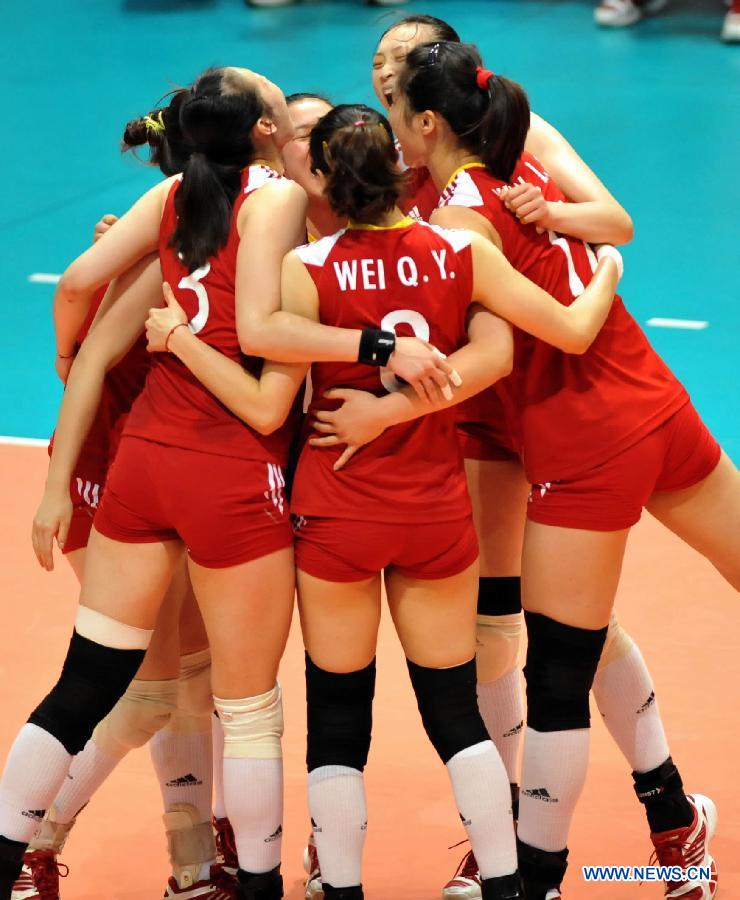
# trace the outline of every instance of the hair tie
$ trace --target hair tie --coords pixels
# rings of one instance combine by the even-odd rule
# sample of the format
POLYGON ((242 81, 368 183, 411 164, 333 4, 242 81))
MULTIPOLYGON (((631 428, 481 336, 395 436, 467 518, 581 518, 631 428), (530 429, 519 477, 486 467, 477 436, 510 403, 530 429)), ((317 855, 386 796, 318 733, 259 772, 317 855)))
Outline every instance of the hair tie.
POLYGON ((150 114, 144 117, 144 124, 147 131, 152 131, 156 133, 163 133, 165 130, 165 126, 161 109, 155 118, 150 114))
POLYGON ((492 71, 481 66, 476 67, 476 81, 477 87, 481 90, 485 90, 489 89, 489 80, 495 75, 492 71))
POLYGON ((353 122, 353 126, 356 127, 364 127, 368 124, 365 120, 361 119, 360 119, 353 122))

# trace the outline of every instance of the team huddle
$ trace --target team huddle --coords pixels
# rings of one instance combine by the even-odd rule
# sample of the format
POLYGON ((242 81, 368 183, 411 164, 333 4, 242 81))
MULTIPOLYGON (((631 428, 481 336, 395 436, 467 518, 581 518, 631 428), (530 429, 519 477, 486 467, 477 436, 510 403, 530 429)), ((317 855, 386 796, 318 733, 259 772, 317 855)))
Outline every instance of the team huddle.
POLYGON ((164 897, 206 900, 280 900, 283 807, 281 690, 276 678, 297 599, 305 648, 309 809, 306 898, 362 900, 362 854, 368 821, 363 774, 369 753, 382 585, 405 656, 423 727, 447 771, 470 849, 441 894, 447 900, 556 900, 565 894, 569 831, 587 771, 591 693, 630 769, 657 859, 678 874, 665 885, 666 898, 710 900, 717 892, 717 867, 709 849, 718 818, 711 798, 686 793, 666 737, 647 664, 612 610, 627 538, 644 508, 703 554, 736 589, 740 587, 740 485, 737 471, 700 419, 686 391, 652 347, 616 292, 623 265, 615 245, 632 239, 631 218, 559 133, 531 110, 523 88, 485 68, 479 53, 442 20, 418 14, 395 23, 381 36, 373 61, 373 86, 384 112, 307 93, 288 96, 261 75, 235 66, 211 69, 125 129, 124 148, 146 146, 165 177, 125 213, 99 222, 93 244, 63 274, 53 301, 58 373, 66 385, 32 540, 41 566, 52 569, 55 539, 81 581, 80 607, 61 676, 15 738, 0 785, 0 900, 59 900, 58 859, 78 814, 128 751, 148 743, 161 791, 172 872, 164 897), (527 635, 525 716, 518 657, 523 625, 527 635))

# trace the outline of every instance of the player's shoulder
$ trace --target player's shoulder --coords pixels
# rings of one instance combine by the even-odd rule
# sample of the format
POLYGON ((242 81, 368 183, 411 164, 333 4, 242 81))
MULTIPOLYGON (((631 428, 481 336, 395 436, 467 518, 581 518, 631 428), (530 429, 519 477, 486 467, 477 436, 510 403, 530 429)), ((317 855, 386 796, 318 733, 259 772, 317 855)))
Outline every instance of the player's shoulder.
POLYGON ((326 236, 299 246, 293 252, 305 265, 309 266, 320 267, 324 266, 328 258, 342 237, 347 231, 343 228, 331 235, 326 236))

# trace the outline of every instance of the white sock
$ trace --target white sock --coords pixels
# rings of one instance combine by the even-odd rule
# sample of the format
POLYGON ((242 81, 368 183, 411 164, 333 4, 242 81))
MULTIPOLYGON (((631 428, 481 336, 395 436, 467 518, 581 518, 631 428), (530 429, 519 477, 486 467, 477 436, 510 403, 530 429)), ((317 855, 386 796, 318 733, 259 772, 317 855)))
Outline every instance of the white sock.
POLYGON ((346 887, 359 886, 361 882, 362 859, 367 825, 367 809, 363 773, 356 769, 338 765, 326 765, 313 770, 308 777, 309 808, 314 828, 314 836, 323 880, 334 887, 346 887))
POLYGON ((234 830, 240 868, 251 873, 266 873, 280 864, 282 839, 283 795, 283 768, 282 759, 228 758, 223 759, 223 778, 226 813, 234 830))
POLYGON ((210 716, 200 723, 193 716, 187 719, 194 724, 192 728, 185 728, 184 717, 178 713, 170 725, 158 732, 149 743, 151 758, 159 781, 165 812, 170 812, 175 804, 189 804, 199 812, 201 822, 210 822, 212 813, 211 808, 213 773, 212 744, 210 716))
POLYGON ((104 751, 91 738, 82 751, 73 758, 67 776, 61 789, 54 801, 54 820, 61 824, 69 824, 87 803, 120 762, 122 757, 109 755, 104 751))
POLYGON ((213 773, 213 799, 212 804, 214 818, 222 819, 227 817, 224 795, 223 776, 224 738, 222 725, 218 716, 214 714, 211 718, 212 738, 213 773))
POLYGON ((593 693, 608 730, 632 768, 635 772, 648 772, 660 766, 670 755, 651 676, 639 648, 633 644, 628 653, 597 671, 593 686, 593 693))
POLYGON ((483 879, 513 874, 517 869, 517 853, 511 806, 511 796, 508 776, 498 752, 491 741, 484 741, 457 753, 446 763, 456 802, 483 879))
POLYGON ((531 846, 550 852, 557 852, 566 848, 571 821, 586 778, 588 762, 590 728, 542 733, 527 726, 525 737, 521 782, 518 833, 520 839, 531 846))
POLYGON ((520 667, 516 666, 493 682, 478 682, 477 686, 478 706, 486 728, 500 755, 506 769, 510 784, 517 784, 519 780, 519 756, 524 717, 523 704, 523 696, 520 667))
POLYGON ((15 841, 28 843, 38 828, 45 812, 53 802, 69 770, 72 757, 58 740, 45 730, 34 724, 25 724, 13 743, 0 784, 0 835, 15 841))

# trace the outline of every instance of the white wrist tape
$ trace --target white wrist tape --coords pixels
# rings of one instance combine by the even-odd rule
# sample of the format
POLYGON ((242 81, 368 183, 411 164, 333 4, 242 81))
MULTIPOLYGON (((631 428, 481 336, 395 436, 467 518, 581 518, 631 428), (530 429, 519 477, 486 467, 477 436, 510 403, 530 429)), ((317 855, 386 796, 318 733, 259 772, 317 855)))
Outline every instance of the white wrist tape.
POLYGON ((596 256, 599 261, 605 257, 609 257, 613 259, 617 265, 619 281, 623 277, 624 271, 624 267, 622 255, 617 248, 610 244, 602 244, 596 246, 596 256))

